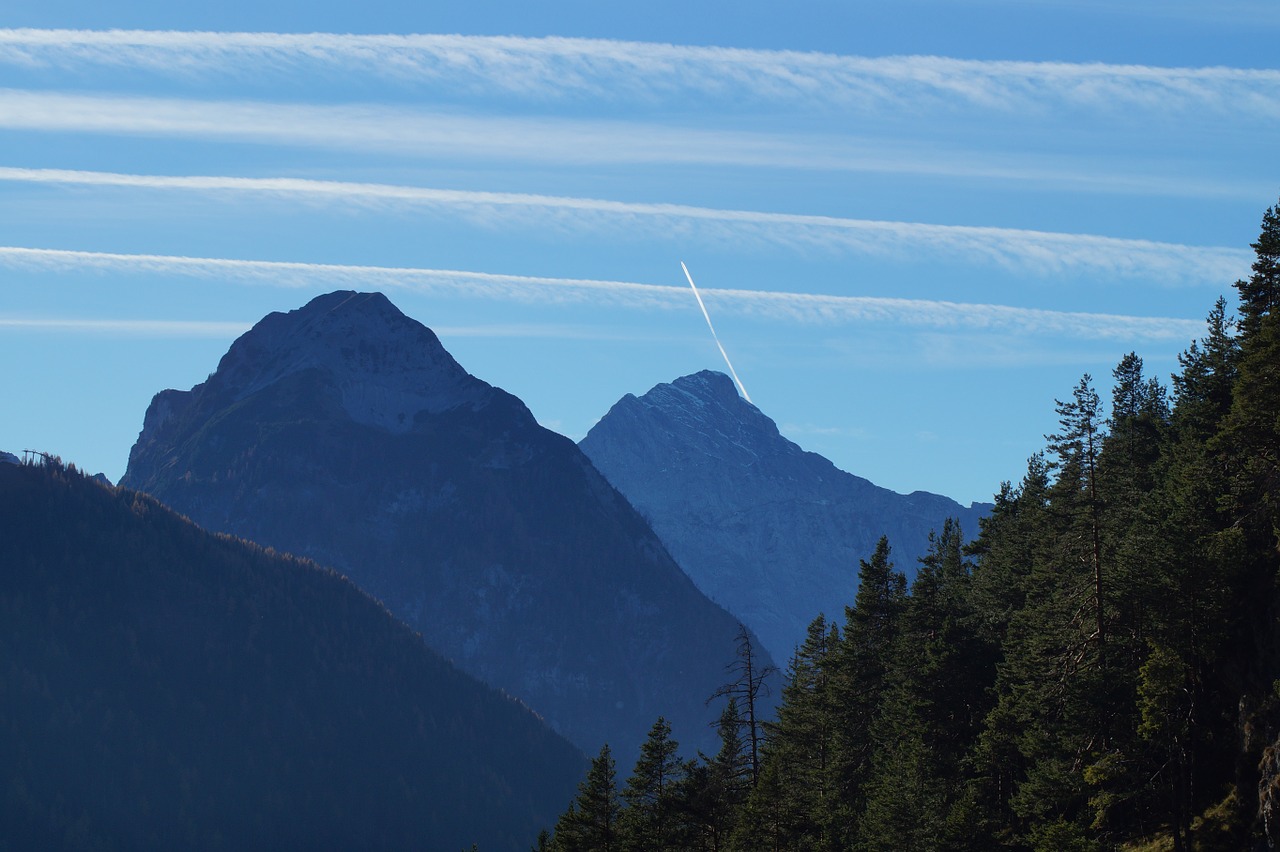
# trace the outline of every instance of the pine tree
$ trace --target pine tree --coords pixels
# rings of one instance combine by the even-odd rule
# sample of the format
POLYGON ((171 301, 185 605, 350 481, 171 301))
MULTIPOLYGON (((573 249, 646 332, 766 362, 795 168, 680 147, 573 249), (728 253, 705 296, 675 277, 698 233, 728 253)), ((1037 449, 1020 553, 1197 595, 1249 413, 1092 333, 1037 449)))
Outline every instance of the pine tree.
POLYGON ((985 718, 971 757, 976 775, 975 790, 988 835, 1004 837, 1012 833, 1019 821, 1012 802, 1028 767, 1021 745, 1024 725, 1016 689, 1022 663, 1019 651, 1027 645, 1032 626, 1024 612, 1043 601, 1045 566, 1053 564, 1057 523, 1049 508, 1050 481, 1048 464, 1042 453, 1029 458, 1026 472, 1018 487, 1003 483, 991 514, 980 520, 980 536, 967 550, 977 560, 969 588, 979 638, 996 651, 998 683, 992 691, 997 701, 985 718))
POLYGON ((874 748, 871 774, 866 786, 866 804, 858 824, 858 848, 870 850, 899 848, 960 850, 977 847, 974 792, 966 760, 989 708, 988 694, 995 677, 995 647, 982 640, 970 599, 970 567, 963 554, 961 529, 949 519, 940 533, 932 534, 930 552, 924 556, 906 603, 886 677, 886 686, 871 731, 874 748))
POLYGON ((693 847, 710 852, 719 852, 728 848, 742 808, 751 790, 751 777, 749 759, 742 736, 742 724, 736 701, 731 697, 726 703, 716 726, 721 745, 715 756, 709 758, 703 755, 701 765, 689 768, 681 798, 687 803, 689 817, 694 829, 693 847))
MULTIPOLYGON (((902 730, 900 735, 877 750, 873 770, 867 782, 866 806, 858 822, 857 840, 853 847, 858 852, 897 852, 908 849, 918 852, 936 852, 948 848, 946 823, 947 809, 943 787, 939 782, 932 756, 924 743, 921 730, 902 730)), ((883 718, 901 707, 894 700, 886 706, 883 718)))
POLYGON ((1154 605, 1168 564, 1162 560, 1161 513, 1155 487, 1167 459, 1170 416, 1165 390, 1156 380, 1143 377, 1143 362, 1132 352, 1115 367, 1112 410, 1098 465, 1098 489, 1102 499, 1103 559, 1108 569, 1105 605, 1113 641, 1104 663, 1106 691, 1094 698, 1109 721, 1107 737, 1096 758, 1091 758, 1085 773, 1091 787, 1092 825, 1099 831, 1117 831, 1126 824, 1149 824, 1164 807, 1156 802, 1160 790, 1150 780, 1159 770, 1158 758, 1139 733, 1138 685, 1150 651, 1153 625, 1159 614, 1154 605))
POLYGON ((633 852, 656 852, 676 848, 685 833, 678 795, 684 767, 678 756, 678 744, 671 736, 671 725, 661 716, 655 723, 641 747, 639 759, 621 794, 626 806, 619 822, 623 849, 633 852))
MULTIPOLYGON (((1236 617, 1228 638, 1237 650, 1231 662, 1239 681, 1241 726, 1247 729, 1275 730, 1280 727, 1280 695, 1273 685, 1280 667, 1280 410, 1280 209, 1279 205, 1266 211, 1258 241, 1253 244, 1256 256, 1251 278, 1236 285, 1241 297, 1238 371, 1232 390, 1232 403, 1218 433, 1209 441, 1209 452, 1221 460, 1229 489, 1220 501, 1222 530, 1213 538, 1216 546, 1233 554, 1230 563, 1235 569, 1231 614, 1236 617)), ((1236 787, 1242 797, 1252 797, 1263 743, 1246 737, 1237 768, 1236 787)))
MULTIPOLYGON (((1062 432, 1048 437, 1056 478, 1045 493, 1044 511, 1034 511, 1036 546, 1022 550, 1030 562, 1019 570, 991 564, 984 558, 983 573, 1020 577, 1022 605, 1012 612, 1004 638, 995 691, 997 703, 987 718, 978 753, 988 817, 997 820, 993 831, 1024 840, 1036 825, 1056 816, 1083 829, 1091 823, 1089 770, 1110 756, 1116 723, 1117 685, 1108 678, 1108 577, 1103 574, 1104 509, 1099 481, 1099 457, 1103 441, 1099 399, 1086 375, 1075 389, 1072 401, 1057 403, 1062 432)), ((1016 556, 1019 551, 988 542, 988 551, 1016 556)))
POLYGON ((1247 280, 1237 281, 1235 286, 1240 295, 1240 314, 1239 327, 1242 337, 1247 339, 1255 336, 1266 318, 1280 310, 1280 205, 1269 208, 1264 214, 1259 239, 1251 245, 1255 252, 1255 259, 1252 265, 1252 276, 1247 280))
POLYGON ((864 786, 871 772, 873 748, 871 726, 885 689, 888 670, 906 599, 906 584, 904 576, 893 568, 888 539, 882 536, 870 560, 860 560, 859 583, 854 606, 846 609, 846 627, 839 645, 832 653, 831 704, 835 727, 832 762, 840 822, 848 828, 864 807, 864 786))
POLYGON ((1092 571, 1093 587, 1094 640, 1100 660, 1105 656, 1106 634, 1105 601, 1103 582, 1101 527, 1102 502, 1098 487, 1098 459, 1103 441, 1099 394, 1091 387, 1091 377, 1086 373, 1073 392, 1073 400, 1056 402, 1062 432, 1046 437, 1056 458, 1055 468, 1059 471, 1056 486, 1057 504, 1075 516, 1082 532, 1083 548, 1073 544, 1071 555, 1083 553, 1092 571))
POLYGON ((555 848, 561 852, 613 852, 620 849, 618 825, 622 807, 617 787, 615 762, 607 743, 592 762, 586 778, 580 785, 577 797, 557 823, 554 835, 555 848))
POLYGON ((1049 468, 1043 453, 1037 453, 1028 460, 1026 473, 1017 488, 1005 481, 996 496, 994 507, 989 515, 980 519, 980 535, 967 549, 968 554, 979 559, 979 565, 973 576, 970 594, 984 640, 998 645, 1005 639, 1013 614, 1025 607, 1028 577, 1032 565, 1044 562, 1051 547, 1050 537, 1046 534, 1049 524, 1047 517, 1050 483, 1049 468))
POLYGON ((1199 341, 1193 341, 1188 350, 1179 355, 1180 372, 1172 376, 1176 405, 1171 417, 1176 436, 1198 446, 1207 442, 1218 430, 1222 420, 1231 408, 1232 391, 1238 372, 1239 342, 1235 334, 1235 320, 1227 315, 1225 298, 1219 297, 1207 319, 1208 334, 1199 341))
POLYGON ((776 805, 785 817, 780 829, 786 845, 815 850, 836 848, 835 822, 837 810, 834 758, 835 722, 830 684, 832 651, 839 643, 838 629, 829 628, 824 616, 820 614, 809 626, 805 642, 796 652, 790 665, 776 723, 770 726, 765 761, 773 766, 782 799, 776 805))
POLYGON ((1233 730, 1244 679, 1230 625, 1238 618, 1233 590, 1242 586, 1238 573, 1244 563, 1227 532, 1230 523, 1219 509, 1223 495, 1229 492, 1224 455, 1209 445, 1231 408, 1232 391, 1238 372, 1239 348, 1224 299, 1219 298, 1208 318, 1208 334, 1179 357, 1181 371, 1173 376, 1175 404, 1170 417, 1170 435, 1147 517, 1151 530, 1145 541, 1150 579, 1144 595, 1152 614, 1147 634, 1148 652, 1137 677, 1139 734, 1151 749, 1150 776, 1156 810, 1162 813, 1177 852, 1191 848, 1192 817, 1217 800, 1214 780, 1231 777, 1230 751, 1219 739, 1233 730))
POLYGON ((737 638, 737 658, 726 668, 734 676, 733 680, 717 689, 708 702, 716 698, 729 697, 742 711, 740 722, 748 748, 752 787, 758 782, 760 772, 763 718, 761 713, 760 699, 769 692, 768 680, 778 672, 774 666, 763 664, 755 651, 750 632, 744 624, 740 623, 737 638))

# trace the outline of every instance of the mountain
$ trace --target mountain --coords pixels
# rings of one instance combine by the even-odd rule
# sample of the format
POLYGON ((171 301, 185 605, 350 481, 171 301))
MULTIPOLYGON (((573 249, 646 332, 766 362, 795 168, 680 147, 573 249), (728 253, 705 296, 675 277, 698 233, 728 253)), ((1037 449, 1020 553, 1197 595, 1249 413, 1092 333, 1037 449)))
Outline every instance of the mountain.
POLYGON ((0 829, 0 847, 7 849, 446 849, 525 850, 571 797, 587 761, 524 706, 469 677, 424 646, 420 638, 347 580, 311 563, 200 529, 144 494, 109 487, 51 461, 43 465, 0 464, 0 829))
POLYGON ((569 439, 540 427, 519 399, 470 375, 447 353, 431 330, 404 315, 381 295, 338 292, 316 298, 300 310, 271 314, 234 342, 210 378, 189 391, 168 390, 155 395, 122 482, 152 494, 205 527, 315 559, 346 574, 465 670, 525 701, 579 747, 592 754, 607 741, 625 762, 659 715, 667 716, 686 745, 714 747, 706 698, 728 678, 724 667, 734 659, 737 622, 697 590, 640 516, 569 439))
POLYGON ((655 387, 641 397, 625 395, 590 431, 579 445, 604 476, 646 517, 671 554, 703 591, 738 617, 757 634, 775 659, 788 659, 805 637, 806 627, 820 612, 839 620, 855 595, 859 559, 869 558, 882 534, 889 538, 897 565, 911 574, 917 558, 928 550, 928 535, 950 517, 957 518, 966 534, 977 535, 978 518, 989 508, 977 503, 966 508, 948 498, 923 492, 901 495, 836 468, 830 461, 783 438, 772 420, 739 396, 728 376, 705 370, 655 387))

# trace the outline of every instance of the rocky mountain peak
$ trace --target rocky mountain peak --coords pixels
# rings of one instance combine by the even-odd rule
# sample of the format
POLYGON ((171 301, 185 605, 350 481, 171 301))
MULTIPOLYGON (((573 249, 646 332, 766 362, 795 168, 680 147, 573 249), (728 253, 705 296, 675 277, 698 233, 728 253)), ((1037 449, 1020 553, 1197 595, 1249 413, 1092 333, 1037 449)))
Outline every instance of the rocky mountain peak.
POLYGON ((620 752, 633 749, 659 712, 681 726, 686 745, 711 748, 714 711, 704 701, 723 681, 725 663, 732 660, 737 623, 696 589, 638 514, 569 439, 540 427, 520 400, 465 373, 427 328, 401 314, 382 296, 345 292, 322 296, 296 311, 269 315, 233 344, 210 380, 189 391, 165 391, 154 398, 124 481, 161 499, 205 527, 314 559, 352 578, 424 637, 428 644, 476 676, 524 701, 589 753, 607 741, 620 752))
POLYGON ((210 381, 237 399, 248 397, 286 377, 312 368, 323 371, 340 395, 342 407, 354 421, 398 433, 410 430, 419 412, 436 413, 483 399, 490 387, 469 375, 447 352, 431 329, 404 315, 383 294, 339 291, 319 296, 301 308, 285 313, 271 313, 234 342, 210 381))
POLYGON ((899 567, 911 572, 917 557, 927 551, 929 531, 940 529, 947 518, 960 518, 964 532, 975 534, 982 507, 963 507, 945 497, 921 492, 903 496, 839 469, 823 456, 804 450, 780 434, 773 420, 738 395, 728 375, 706 371, 658 385, 640 397, 624 397, 596 424, 579 444, 596 467, 648 520, 675 560, 704 592, 747 624, 776 659, 786 659, 804 638, 807 625, 820 612, 837 618, 854 599, 858 561, 871 555, 881 534, 889 536, 899 567))
POLYGON ((706 370, 657 385, 640 397, 629 395, 621 399, 581 443, 589 454, 612 440, 601 433, 623 430, 633 439, 652 440, 662 445, 664 454, 684 457, 687 463, 755 465, 761 457, 796 454, 804 452, 781 435, 774 421, 740 396, 731 378, 720 372, 706 370))

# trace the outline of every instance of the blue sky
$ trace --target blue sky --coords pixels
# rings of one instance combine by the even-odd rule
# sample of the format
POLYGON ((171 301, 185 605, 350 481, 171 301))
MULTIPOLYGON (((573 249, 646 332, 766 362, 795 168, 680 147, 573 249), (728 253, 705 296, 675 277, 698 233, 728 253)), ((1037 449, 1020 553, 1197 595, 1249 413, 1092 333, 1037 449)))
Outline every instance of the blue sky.
POLYGON ((686 262, 751 399, 796 442, 881 485, 981 501, 1021 472, 1056 424, 1053 407, 1089 371, 1105 396, 1112 367, 1131 350, 1165 381, 1217 297, 1246 272, 1262 213, 1280 194, 1275 146, 1280 119, 1279 8, 1272 2, 822 2, 350 4, 324 3, 53 3, 6 10, 0 42, 0 355, 6 379, 0 450, 42 449, 118 479, 152 393, 203 381, 236 335, 262 316, 335 288, 381 289, 406 313, 432 327, 467 370, 522 397, 542 423, 577 440, 620 397, 723 362, 678 264, 686 262))

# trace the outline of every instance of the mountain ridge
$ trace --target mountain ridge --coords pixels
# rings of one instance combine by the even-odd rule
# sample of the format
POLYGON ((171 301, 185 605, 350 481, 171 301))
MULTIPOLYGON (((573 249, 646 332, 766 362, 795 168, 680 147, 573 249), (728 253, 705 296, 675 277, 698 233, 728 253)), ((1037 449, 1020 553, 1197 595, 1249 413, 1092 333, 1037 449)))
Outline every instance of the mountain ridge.
POLYGON ((0 658, 6 667, 0 688, 0 814, 6 848, 252 849, 357 848, 463 848, 524 850, 564 805, 587 761, 518 701, 474 680, 434 652, 375 600, 329 569, 231 537, 208 533, 145 494, 109 486, 53 461, 38 465, 0 464, 0 517, 13 527, 0 540, 0 658), (488 806, 497 798, 505 804, 499 815, 488 806))
POLYGON ((755 630, 775 658, 785 658, 804 639, 806 624, 820 613, 839 620, 855 595, 858 560, 869 557, 881 535, 888 535, 900 566, 910 573, 915 559, 927 550, 929 530, 940 529, 946 517, 957 517, 970 535, 975 533, 985 504, 963 506, 945 497, 921 491, 902 495, 841 470, 821 455, 806 451, 782 435, 773 420, 739 395, 729 376, 706 370, 656 386, 644 395, 626 394, 584 437, 579 445, 601 471, 648 520, 679 564, 705 592, 755 630))
POLYGON ((737 623, 683 574, 646 523, 569 439, 541 427, 519 399, 465 373, 424 326, 400 313, 385 297, 339 292, 317 298, 295 312, 270 315, 234 343, 211 378, 187 391, 163 391, 154 398, 122 483, 146 490, 203 525, 333 565, 383 602, 436 649, 479 678, 522 699, 589 754, 608 740, 619 755, 637 746, 657 715, 667 714, 690 746, 710 745, 714 712, 704 702, 726 678, 724 666, 733 660, 737 623), (346 389, 370 370, 396 405, 349 411, 359 397, 346 389), (430 363, 419 370, 411 357, 422 350, 430 363), (444 392, 429 384, 443 376, 444 392))

